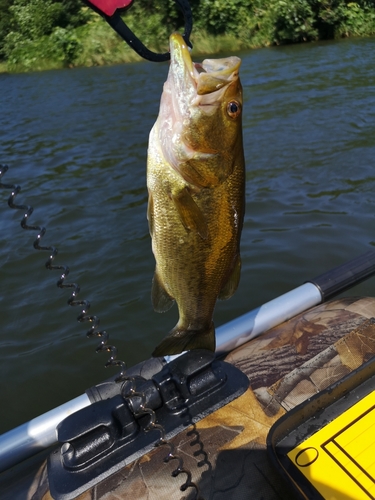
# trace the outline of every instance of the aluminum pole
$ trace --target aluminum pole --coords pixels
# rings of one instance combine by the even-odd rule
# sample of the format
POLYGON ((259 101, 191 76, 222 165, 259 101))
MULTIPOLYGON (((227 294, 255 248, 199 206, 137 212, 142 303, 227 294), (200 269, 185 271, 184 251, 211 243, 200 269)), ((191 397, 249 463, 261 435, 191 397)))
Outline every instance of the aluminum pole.
POLYGON ((58 407, 47 412, 7 432, 0 436, 0 472, 8 469, 22 461, 30 457, 56 443, 57 439, 56 430, 57 425, 69 415, 89 405, 90 401, 87 395, 83 394, 58 407))
POLYGON ((322 297, 320 292, 314 284, 310 283, 305 284, 286 293, 239 317, 221 326, 216 329, 216 354, 219 355, 229 352, 270 329, 306 310, 321 303, 322 297))

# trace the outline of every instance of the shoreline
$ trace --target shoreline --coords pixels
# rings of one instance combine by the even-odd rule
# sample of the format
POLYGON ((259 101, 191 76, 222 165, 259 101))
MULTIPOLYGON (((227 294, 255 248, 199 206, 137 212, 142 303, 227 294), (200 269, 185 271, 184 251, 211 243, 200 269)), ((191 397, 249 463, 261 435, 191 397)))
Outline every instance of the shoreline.
MULTIPOLYGON (((112 45, 115 40, 112 52, 108 46, 104 52, 99 50, 97 54, 92 50, 87 50, 74 62, 65 65, 62 61, 46 60, 33 60, 34 65, 26 65, 20 64, 10 68, 6 61, 0 61, 0 74, 12 74, 45 71, 60 69, 70 69, 86 67, 96 67, 109 66, 146 61, 137 54, 121 39, 116 34, 112 33, 112 45)), ((202 56, 216 56, 225 53, 248 50, 252 50, 264 48, 306 44, 313 44, 317 42, 329 42, 342 40, 374 37, 373 33, 361 36, 355 35, 349 36, 349 35, 337 37, 332 39, 321 39, 296 42, 268 43, 258 44, 246 42, 231 35, 219 35, 215 36, 204 34, 192 36, 193 49, 192 54, 194 58, 198 58, 202 56)), ((150 45, 150 49, 156 52, 161 52, 166 49, 150 45)))
MULTIPOLYGON (((195 58, 266 47, 338 40, 350 38, 366 38, 375 35, 375 7, 362 0, 347 3, 347 0, 339 0, 333 9, 329 0, 318 2, 311 0, 257 0, 250 5, 244 0, 218 0, 215 9, 205 0, 197 0, 192 11, 195 21, 191 39, 194 49, 191 55, 195 58)), ((101 17, 86 7, 72 5, 69 11, 64 10, 64 17, 54 11, 61 3, 47 2, 46 10, 41 19, 37 0, 24 1, 16 11, 9 5, 15 0, 6 0, 9 22, 0 24, 0 72, 17 73, 79 67, 105 66, 142 60, 101 17), (29 20, 26 24, 22 21, 25 17, 29 20)), ((126 15, 126 24, 149 50, 159 53, 168 51, 169 35, 181 25, 177 8, 171 8, 170 0, 161 0, 158 8, 145 0, 140 0, 126 15)))

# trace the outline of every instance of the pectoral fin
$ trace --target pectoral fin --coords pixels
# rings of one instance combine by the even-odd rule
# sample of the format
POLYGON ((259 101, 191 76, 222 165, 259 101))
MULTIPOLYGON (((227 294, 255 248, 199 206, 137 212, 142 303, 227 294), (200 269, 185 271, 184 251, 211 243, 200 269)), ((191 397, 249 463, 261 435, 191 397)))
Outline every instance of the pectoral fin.
POLYGON ((225 300, 230 298, 235 292, 238 286, 240 278, 241 264, 241 259, 239 254, 238 254, 232 271, 230 277, 221 290, 218 297, 221 300, 225 300))
POLYGON ((195 202, 188 190, 186 188, 171 196, 183 226, 189 231, 194 231, 199 234, 202 239, 207 239, 208 235, 208 227, 204 215, 195 202))
POLYGON ((153 235, 154 221, 154 205, 152 193, 149 190, 148 195, 148 199, 147 216, 149 228, 149 231, 151 236, 153 235))
POLYGON ((171 308, 175 300, 169 295, 165 289, 159 276, 156 269, 153 279, 152 284, 152 291, 151 293, 152 303, 155 311, 160 313, 165 312, 171 308))
POLYGON ((216 152, 209 153, 197 152, 189 156, 191 157, 185 160, 187 161, 181 161, 176 169, 183 178, 189 183, 199 188, 205 187, 212 188, 223 183, 233 171, 233 162, 228 154, 224 153, 220 154, 216 152), (219 163, 220 168, 217 167, 219 163))

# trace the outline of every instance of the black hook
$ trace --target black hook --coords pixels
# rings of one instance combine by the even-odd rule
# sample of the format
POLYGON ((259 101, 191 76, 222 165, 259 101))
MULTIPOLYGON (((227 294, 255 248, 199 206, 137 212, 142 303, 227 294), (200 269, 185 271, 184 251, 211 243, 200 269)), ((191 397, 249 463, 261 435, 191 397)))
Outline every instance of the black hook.
MULTIPOLYGON (((103 17, 108 23, 134 51, 138 53, 141 57, 151 61, 158 62, 166 61, 170 59, 170 53, 156 53, 150 50, 142 43, 125 23, 120 16, 120 11, 129 8, 134 0, 83 0, 88 6, 103 17)), ((185 23, 185 29, 183 37, 188 46, 192 49, 192 45, 189 39, 192 29, 192 15, 190 6, 188 0, 174 0, 183 14, 185 23)))

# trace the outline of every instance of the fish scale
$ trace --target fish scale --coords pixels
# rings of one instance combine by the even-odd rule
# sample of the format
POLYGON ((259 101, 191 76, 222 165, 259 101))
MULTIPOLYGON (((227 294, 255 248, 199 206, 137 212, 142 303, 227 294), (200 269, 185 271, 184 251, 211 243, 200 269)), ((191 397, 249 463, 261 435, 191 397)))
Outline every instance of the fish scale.
POLYGON ((217 298, 226 299, 233 295, 238 285, 241 264, 239 246, 244 214, 245 170, 242 140, 242 89, 238 74, 240 60, 236 57, 205 61, 200 65, 195 65, 181 35, 173 34, 170 39, 171 63, 167 80, 164 85, 158 117, 149 137, 147 181, 149 195, 148 218, 156 266, 152 289, 152 301, 156 312, 165 312, 176 302, 179 310, 179 321, 154 352, 154 356, 177 354, 185 350, 200 348, 215 350, 215 332, 212 318, 217 298))

